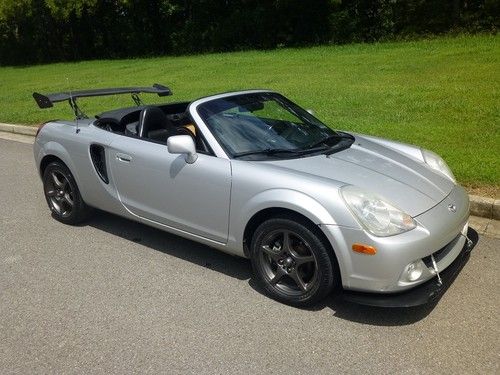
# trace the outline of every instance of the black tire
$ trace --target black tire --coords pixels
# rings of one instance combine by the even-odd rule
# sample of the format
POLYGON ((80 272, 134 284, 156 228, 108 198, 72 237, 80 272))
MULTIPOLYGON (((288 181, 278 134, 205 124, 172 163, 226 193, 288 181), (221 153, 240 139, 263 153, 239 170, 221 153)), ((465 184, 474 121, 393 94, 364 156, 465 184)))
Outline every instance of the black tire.
POLYGON ((318 228, 299 217, 289 216, 270 218, 258 226, 253 235, 251 245, 251 261, 256 281, 268 296, 283 303, 298 307, 307 307, 315 304, 328 295, 337 285, 340 277, 335 256, 328 245, 323 240, 318 228), (284 238, 288 237, 288 243, 284 238))
POLYGON ((82 198, 75 180, 69 169, 61 162, 56 161, 49 164, 45 169, 42 177, 45 198, 54 218, 59 221, 66 224, 75 225, 85 221, 89 216, 91 212, 91 208, 84 202, 82 198))

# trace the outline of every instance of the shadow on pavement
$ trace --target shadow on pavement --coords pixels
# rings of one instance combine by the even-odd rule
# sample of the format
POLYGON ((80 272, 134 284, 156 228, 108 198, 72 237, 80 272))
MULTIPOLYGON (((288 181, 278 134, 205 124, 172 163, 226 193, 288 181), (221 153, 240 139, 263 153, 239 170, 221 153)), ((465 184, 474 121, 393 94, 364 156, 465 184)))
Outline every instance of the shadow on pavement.
MULTIPOLYGON (((240 280, 248 280, 249 286, 258 292, 263 293, 252 278, 251 266, 248 260, 226 254, 217 250, 184 238, 105 212, 97 211, 93 217, 86 224, 114 235, 140 244, 155 250, 190 262, 240 280)), ((344 300, 337 295, 332 295, 320 304, 306 310, 313 311, 318 311, 326 309, 331 309, 334 317, 362 324, 381 326, 400 326, 413 324, 423 319, 431 313, 438 301, 417 307, 403 308, 387 308, 366 306, 353 303, 344 300)))
MULTIPOLYGON (((423 319, 431 313, 438 301, 417 307, 401 308, 390 308, 366 306, 346 301, 334 293, 323 301, 311 307, 301 310, 316 311, 321 311, 325 309, 329 309, 333 312, 333 317, 362 324, 380 326, 400 326, 413 324, 423 319)), ((263 292, 253 279, 249 279, 249 284, 253 289, 262 294, 263 292)))
POLYGON ((437 304, 437 301, 432 303, 415 307, 399 308, 388 308, 359 305, 332 296, 326 303, 326 307, 332 309, 334 317, 358 323, 379 326, 400 326, 413 324, 423 319, 429 315, 437 304))
POLYGON ((245 259, 229 255, 217 250, 184 238, 111 214, 101 211, 96 211, 91 219, 85 224, 95 228, 120 237, 140 244, 155 250, 187 261, 200 266, 211 269, 237 279, 242 280, 248 280, 251 276, 251 267, 249 261, 245 259))

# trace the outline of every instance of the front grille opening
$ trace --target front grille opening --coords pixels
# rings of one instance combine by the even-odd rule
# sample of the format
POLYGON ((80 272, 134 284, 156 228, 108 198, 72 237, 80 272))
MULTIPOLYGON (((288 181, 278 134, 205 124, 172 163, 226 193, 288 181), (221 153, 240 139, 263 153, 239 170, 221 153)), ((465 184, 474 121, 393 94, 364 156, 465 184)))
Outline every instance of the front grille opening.
POLYGON ((109 182, 106 165, 105 150, 103 146, 95 144, 90 146, 90 153, 92 161, 97 173, 101 179, 107 185, 109 182))
MULTIPOLYGON (((433 255, 436 262, 437 263, 439 263, 453 248, 462 235, 460 234, 459 234, 451 241, 446 245, 437 251, 432 254, 433 255)), ((428 268, 433 268, 431 257, 432 256, 428 256, 424 258, 422 258, 422 260, 428 268)))

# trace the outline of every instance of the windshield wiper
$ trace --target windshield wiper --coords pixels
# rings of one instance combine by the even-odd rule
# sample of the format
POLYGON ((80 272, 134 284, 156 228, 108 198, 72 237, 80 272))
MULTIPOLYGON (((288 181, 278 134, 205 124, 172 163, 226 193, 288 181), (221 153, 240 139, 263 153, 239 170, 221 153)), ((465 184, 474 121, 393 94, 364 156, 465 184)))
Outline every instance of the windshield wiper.
POLYGON ((256 155, 263 154, 261 155, 271 156, 279 154, 283 154, 300 155, 301 151, 297 149, 298 150, 290 149, 272 149, 268 148, 270 149, 258 150, 244 152, 233 154, 233 158, 237 158, 250 155, 256 155))
POLYGON ((355 140, 354 136, 347 133, 339 132, 337 134, 331 135, 318 142, 308 146, 307 148, 287 149, 274 149, 268 148, 268 149, 248 151, 234 154, 232 158, 237 158, 252 155, 263 155, 270 156, 282 154, 287 154, 297 156, 309 154, 317 152, 324 152, 325 155, 329 155, 342 150, 349 148, 355 140), (330 140, 337 140, 338 142, 331 146, 319 146, 330 140))
POLYGON ((321 140, 308 146, 309 149, 315 148, 332 140, 336 140, 340 142, 342 140, 347 139, 354 140, 353 136, 347 133, 339 133, 332 135, 328 136, 321 140))
POLYGON ((329 148, 324 154, 326 155, 330 155, 341 151, 350 148, 351 146, 354 142, 354 137, 343 137, 340 141, 329 148))

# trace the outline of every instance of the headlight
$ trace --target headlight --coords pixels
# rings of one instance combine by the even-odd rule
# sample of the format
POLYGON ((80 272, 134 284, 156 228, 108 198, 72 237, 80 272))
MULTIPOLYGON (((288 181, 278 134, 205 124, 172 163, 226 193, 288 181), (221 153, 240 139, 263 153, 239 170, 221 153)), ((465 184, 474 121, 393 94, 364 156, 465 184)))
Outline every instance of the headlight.
POLYGON ((450 169, 444 160, 440 156, 433 152, 428 150, 422 149, 422 153, 425 163, 435 170, 443 174, 455 183, 456 183, 455 177, 450 169))
POLYGON ((408 231, 416 227, 416 223, 412 217, 404 212, 385 201, 373 193, 367 192, 354 186, 349 185, 342 188, 341 193, 346 203, 350 210, 355 216, 362 226, 375 236, 390 236, 408 231))

